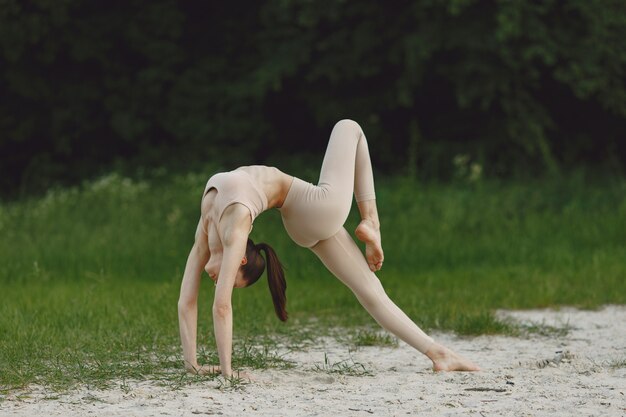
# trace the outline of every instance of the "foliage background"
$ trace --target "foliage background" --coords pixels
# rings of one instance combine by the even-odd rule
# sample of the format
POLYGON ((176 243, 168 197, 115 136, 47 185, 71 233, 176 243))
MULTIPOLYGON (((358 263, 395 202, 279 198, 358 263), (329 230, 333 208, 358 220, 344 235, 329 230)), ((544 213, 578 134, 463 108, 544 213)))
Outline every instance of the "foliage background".
POLYGON ((168 171, 184 171, 215 159, 226 167, 256 163, 273 164, 285 169, 307 160, 307 152, 318 165, 334 121, 347 117, 357 120, 367 133, 377 170, 426 178, 449 178, 454 173, 453 157, 460 155, 480 165, 491 176, 555 175, 567 168, 586 166, 622 173, 625 159, 626 95, 626 3, 620 0, 547 0, 539 2, 482 0, 358 1, 267 0, 247 3, 158 0, 150 1, 0 0, 0 196, 11 197, 37 192, 57 183, 71 183, 115 169, 133 171, 165 167, 168 171))

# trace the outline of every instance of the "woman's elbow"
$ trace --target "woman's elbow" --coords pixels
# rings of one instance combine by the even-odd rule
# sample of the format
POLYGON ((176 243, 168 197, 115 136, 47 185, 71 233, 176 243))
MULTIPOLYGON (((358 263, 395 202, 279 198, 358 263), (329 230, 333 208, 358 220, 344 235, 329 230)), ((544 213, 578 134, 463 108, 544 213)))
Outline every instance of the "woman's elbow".
POLYGON ((178 302, 178 311, 180 314, 184 314, 190 311, 191 311, 197 307, 197 300, 180 298, 178 302))
POLYGON ((229 316, 231 314, 232 308, 230 304, 222 303, 215 303, 213 306, 213 316, 219 318, 225 318, 229 316))

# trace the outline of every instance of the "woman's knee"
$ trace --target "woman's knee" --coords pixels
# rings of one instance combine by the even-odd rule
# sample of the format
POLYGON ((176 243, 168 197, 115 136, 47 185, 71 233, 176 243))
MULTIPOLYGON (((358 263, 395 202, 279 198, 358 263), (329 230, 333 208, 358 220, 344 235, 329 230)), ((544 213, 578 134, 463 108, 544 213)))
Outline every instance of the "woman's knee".
POLYGON ((360 133, 362 129, 361 128, 359 124, 355 121, 351 119, 342 119, 335 123, 335 128, 350 129, 360 133))

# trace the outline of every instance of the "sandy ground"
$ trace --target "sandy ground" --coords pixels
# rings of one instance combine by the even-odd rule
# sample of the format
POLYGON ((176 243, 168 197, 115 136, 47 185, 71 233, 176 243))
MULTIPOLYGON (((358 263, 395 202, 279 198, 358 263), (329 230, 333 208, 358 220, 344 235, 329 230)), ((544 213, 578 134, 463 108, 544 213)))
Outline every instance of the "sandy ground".
POLYGON ((477 373, 432 373, 429 360, 401 342, 399 347, 362 347, 355 351, 330 339, 305 351, 289 353, 285 357, 296 362, 294 369, 255 371, 256 381, 233 389, 219 389, 216 381, 200 382, 177 391, 147 381, 131 383, 126 387, 102 391, 84 389, 59 396, 36 387, 29 394, 18 399, 14 393, 0 403, 0 416, 189 416, 204 415, 245 416, 402 416, 409 415, 432 416, 533 416, 552 415, 575 416, 626 416, 626 306, 608 306, 598 311, 561 310, 503 311, 498 314, 529 324, 570 329, 568 335, 539 335, 517 338, 498 336, 463 338, 444 333, 432 334, 436 339, 477 362, 484 370, 477 373), (325 355, 331 364, 341 362, 357 371, 363 365, 370 375, 352 376, 315 370, 324 366, 325 355))

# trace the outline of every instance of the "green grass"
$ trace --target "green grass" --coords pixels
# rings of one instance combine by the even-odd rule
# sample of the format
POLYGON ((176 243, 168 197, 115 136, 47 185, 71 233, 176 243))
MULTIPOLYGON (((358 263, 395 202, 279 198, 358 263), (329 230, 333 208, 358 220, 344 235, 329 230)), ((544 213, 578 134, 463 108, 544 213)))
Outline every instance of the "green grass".
POLYGON ((615 369, 617 369, 626 368, 626 358, 621 358, 623 359, 616 359, 609 363, 609 367, 615 369))
POLYGON ((357 348, 364 346, 373 346, 394 347, 398 347, 398 340, 392 335, 383 332, 370 329, 365 329, 361 330, 356 330, 351 334, 352 338, 352 344, 357 348))
POLYGON ((359 362, 355 362, 352 357, 336 362, 332 362, 326 353, 324 355, 324 364, 317 364, 312 368, 316 371, 332 374, 355 376, 371 376, 372 372, 365 367, 365 365, 359 362))
MULTIPOLYGON (((52 189, 46 196, 0 204, 0 389, 5 392, 35 382, 61 390, 79 383, 100 386, 127 380, 149 378, 178 388, 199 378, 182 372, 176 305, 181 277, 199 214, 199 197, 210 173, 131 182, 114 174, 72 189, 52 189)), ((398 178, 377 178, 377 193, 386 259, 379 276, 390 297, 425 330, 444 329, 464 334, 518 333, 521 329, 496 319, 492 311, 498 308, 516 309, 568 305, 589 308, 626 301, 626 180, 613 178, 594 180, 575 175, 560 180, 427 184, 417 183, 398 178)), ((284 231, 278 211, 272 210, 258 218, 251 238, 272 244, 287 268, 289 321, 285 325, 276 320, 265 280, 250 288, 236 291, 233 299, 235 327, 234 367, 289 367, 289 363, 271 353, 277 344, 298 348, 339 327, 357 332, 374 323, 349 291, 325 269, 311 252, 293 244, 284 231)), ((205 279, 201 291, 199 329, 200 361, 216 361, 210 311, 213 288, 205 279)), ((355 209, 345 225, 352 232, 358 221, 355 209)), ((316 177, 299 175, 310 182, 316 177)))

